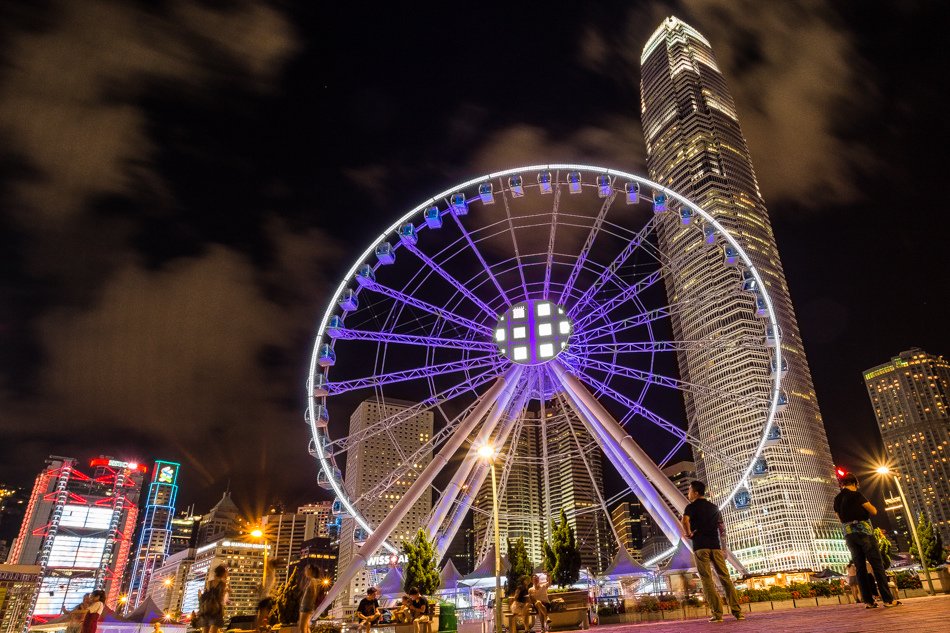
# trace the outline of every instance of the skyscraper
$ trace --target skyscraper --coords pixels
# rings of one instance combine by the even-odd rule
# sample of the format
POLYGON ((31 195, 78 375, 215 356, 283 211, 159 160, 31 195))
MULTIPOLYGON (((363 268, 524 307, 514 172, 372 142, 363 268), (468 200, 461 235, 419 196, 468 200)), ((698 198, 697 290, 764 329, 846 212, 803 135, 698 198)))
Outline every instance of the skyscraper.
POLYGON ((950 407, 950 363, 941 356, 935 356, 915 347, 899 354, 888 362, 864 371, 864 378, 888 457, 902 478, 904 491, 913 516, 925 515, 940 532, 945 543, 950 542, 950 407))
POLYGON ((197 543, 199 547, 215 541, 223 537, 235 536, 240 533, 245 522, 242 518, 238 508, 232 499, 230 490, 226 490, 217 504, 206 514, 201 517, 198 527, 197 543))
MULTIPOLYGON (((409 457, 429 441, 433 432, 434 416, 430 410, 413 416, 388 433, 377 433, 364 438, 355 449, 348 451, 344 486, 347 496, 352 500, 368 495, 360 507, 361 515, 373 526, 378 525, 384 520, 397 501, 408 491, 418 475, 432 459, 431 447, 412 462, 412 467, 404 477, 377 496, 368 494, 403 465, 403 455, 409 457)), ((375 565, 371 555, 371 563, 357 574, 349 584, 345 586, 334 604, 333 615, 348 617, 354 612, 359 599, 365 596, 366 589, 381 578, 380 572, 388 571, 387 564, 375 565)), ((390 399, 385 401, 369 400, 361 402, 350 418, 349 435, 353 435, 379 421, 403 411, 414 403, 390 399)), ((390 542, 396 543, 413 538, 418 530, 425 525, 431 508, 431 494, 424 494, 402 518, 390 537, 390 542)), ((340 529, 338 569, 344 569, 348 567, 365 538, 363 531, 352 518, 344 518, 340 529)))
MULTIPOLYGON (((731 96, 708 39, 673 16, 663 21, 647 42, 641 55, 641 110, 650 178, 688 197, 715 217, 742 245, 761 274, 776 311, 781 330, 782 352, 789 369, 782 385, 789 403, 777 417, 780 436, 763 450, 762 474, 748 482, 749 500, 742 494, 723 512, 734 552, 750 570, 843 567, 848 557, 831 503, 836 490, 831 456, 773 232, 731 96)), ((765 326, 756 316, 753 294, 740 292, 741 270, 723 265, 722 247, 697 248, 696 228, 680 222, 673 214, 660 215, 657 228, 661 249, 672 258, 663 275, 670 304, 691 300, 673 312, 672 324, 676 340, 714 340, 720 336, 765 340, 765 326)), ((687 381, 734 393, 756 394, 766 399, 770 392, 769 355, 760 348, 713 346, 678 353, 680 376, 687 381)), ((721 454, 751 457, 759 441, 765 412, 739 413, 729 402, 714 396, 686 393, 685 404, 690 431, 721 454)), ((707 481, 712 501, 727 495, 739 481, 738 469, 694 453, 699 477, 707 481)))
POLYGON ((172 522, 175 512, 175 504, 178 490, 177 479, 179 463, 157 460, 154 466, 152 478, 149 486, 138 543, 134 556, 128 592, 128 601, 126 609, 130 612, 144 600, 150 579, 154 570, 162 565, 169 552, 172 535, 172 522))
POLYGON ((611 521, 622 545, 634 560, 642 562, 641 549, 643 545, 641 526, 643 510, 641 503, 634 497, 631 501, 624 501, 616 504, 611 511, 611 521))
MULTIPOLYGON (((282 561, 282 565, 275 569, 277 584, 284 582, 288 576, 291 567, 300 557, 302 543, 317 536, 321 521, 318 513, 301 513, 283 513, 267 514, 263 516, 261 521, 267 542, 271 545, 270 554, 275 561, 282 561)), ((325 531, 326 521, 323 521, 325 531)))
POLYGON ((316 532, 314 536, 322 538, 330 538, 329 524, 332 518, 332 501, 322 501, 308 504, 298 507, 297 514, 312 514, 316 516, 316 532))
POLYGON ((87 472, 82 472, 75 458, 51 456, 35 481, 18 538, 10 554, 10 563, 18 565, 37 565, 41 568, 39 588, 30 616, 58 616, 64 607, 70 608, 81 601, 83 595, 97 588, 105 589, 107 606, 116 608, 136 523, 139 497, 146 466, 102 456, 91 460, 87 472))

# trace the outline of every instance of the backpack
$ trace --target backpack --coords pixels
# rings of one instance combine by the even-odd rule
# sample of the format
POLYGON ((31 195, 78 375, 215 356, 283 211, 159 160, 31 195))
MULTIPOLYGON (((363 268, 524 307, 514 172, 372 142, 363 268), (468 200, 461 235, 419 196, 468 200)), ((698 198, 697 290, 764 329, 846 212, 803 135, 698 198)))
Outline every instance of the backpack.
POLYGON ((199 596, 199 614, 204 615, 216 615, 220 613, 222 605, 218 595, 221 584, 220 582, 205 589, 199 596))

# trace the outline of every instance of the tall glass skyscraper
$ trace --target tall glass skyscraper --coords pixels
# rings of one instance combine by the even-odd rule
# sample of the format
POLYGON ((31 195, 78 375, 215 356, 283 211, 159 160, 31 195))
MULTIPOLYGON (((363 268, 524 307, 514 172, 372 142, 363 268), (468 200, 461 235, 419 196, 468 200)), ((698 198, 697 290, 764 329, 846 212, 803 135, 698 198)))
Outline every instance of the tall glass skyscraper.
POLYGON ((169 552, 172 536, 172 523, 175 513, 175 506, 178 488, 177 477, 180 463, 157 460, 154 467, 152 479, 149 486, 138 545, 134 557, 128 593, 127 612, 131 612, 144 600, 153 572, 163 564, 169 552))
MULTIPOLYGON (((783 385, 789 403, 777 417, 780 438, 764 448, 764 472, 749 482, 749 499, 741 494, 724 512, 732 549, 750 571, 844 566, 848 556, 832 506, 836 489, 831 456, 773 232, 732 98, 709 43, 698 31, 673 16, 665 20, 649 39, 641 55, 641 111, 650 178, 684 195, 705 209, 741 242, 761 274, 777 312, 788 369, 783 385)), ((722 248, 702 248, 694 228, 668 213, 657 218, 661 249, 672 257, 663 273, 670 304, 691 299, 672 315, 675 340, 713 340, 724 335, 762 340, 766 333, 762 320, 756 317, 753 294, 740 291, 742 270, 724 265, 722 248)), ((768 357, 762 350, 714 346, 679 353, 680 374, 684 380, 735 393, 769 395, 768 357)), ((687 393, 685 401, 690 430, 722 454, 749 459, 760 438, 764 414, 738 412, 727 399, 687 393)), ((707 481, 712 501, 726 496, 738 482, 737 469, 696 453, 698 476, 707 481)))

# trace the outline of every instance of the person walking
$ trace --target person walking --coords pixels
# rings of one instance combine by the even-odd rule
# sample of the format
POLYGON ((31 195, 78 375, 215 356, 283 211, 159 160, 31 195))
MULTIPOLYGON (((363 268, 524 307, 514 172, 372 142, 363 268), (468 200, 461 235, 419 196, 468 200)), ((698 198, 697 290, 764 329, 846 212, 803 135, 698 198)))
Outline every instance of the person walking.
POLYGON ((317 593, 317 583, 315 577, 315 572, 312 565, 306 564, 303 568, 303 579, 301 585, 301 593, 299 610, 298 629, 299 633, 310 633, 310 622, 316 607, 317 593))
POLYGON ((706 486, 703 481, 695 480, 690 483, 687 496, 690 502, 685 509, 682 521, 682 529, 685 537, 691 539, 694 558, 702 583, 704 595, 712 613, 711 622, 723 622, 723 608, 721 600, 713 582, 711 568, 714 569, 724 590, 732 613, 736 620, 744 620, 736 590, 727 569, 720 538, 724 533, 724 526, 719 509, 705 498, 706 486))
POLYGON ((267 571, 264 582, 259 586, 256 625, 257 630, 262 633, 270 629, 270 619, 272 610, 276 602, 273 595, 276 584, 277 572, 283 561, 276 559, 269 559, 267 565, 267 571))
POLYGON ((85 616, 89 605, 92 601, 92 594, 85 594, 80 604, 76 606, 69 612, 68 623, 64 633, 81 633, 85 616))
POLYGON ((94 591, 90 595, 90 600, 83 620, 82 629, 82 633, 96 633, 98 627, 98 623, 104 611, 104 603, 106 596, 104 590, 99 589, 94 591))
POLYGON ((889 589, 881 555, 869 517, 877 515, 877 509, 858 489, 858 480, 852 472, 839 479, 841 489, 834 501, 834 509, 843 525, 846 544, 855 563, 862 599, 868 609, 877 607, 867 568, 869 564, 877 585, 877 591, 885 607, 895 607, 903 603, 894 599, 889 589))
POLYGON ((220 564, 214 569, 212 578, 206 583, 206 587, 199 597, 199 605, 197 617, 198 625, 203 633, 215 633, 224 628, 224 607, 227 597, 227 569, 225 565, 220 564))

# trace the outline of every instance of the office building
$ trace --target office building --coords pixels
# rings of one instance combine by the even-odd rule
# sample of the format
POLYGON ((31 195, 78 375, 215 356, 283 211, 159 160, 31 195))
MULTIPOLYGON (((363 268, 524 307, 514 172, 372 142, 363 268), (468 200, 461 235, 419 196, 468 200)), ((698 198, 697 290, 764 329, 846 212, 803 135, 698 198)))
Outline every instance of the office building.
MULTIPOLYGON (((832 567, 841 571, 849 558, 832 504, 837 490, 829 447, 771 224, 733 102, 709 41, 694 28, 674 17, 664 20, 645 45, 641 58, 641 112, 650 178, 684 195, 712 215, 743 247, 760 273, 780 323, 782 357, 788 364, 782 387, 787 404, 777 417, 777 434, 764 449, 748 487, 723 511, 733 551, 750 571, 832 567)), ((765 323, 756 313, 756 293, 742 291, 742 267, 727 265, 725 245, 706 243, 699 222, 683 223, 676 211, 658 214, 657 229, 659 248, 671 258, 663 273, 669 303, 682 306, 671 315, 674 340, 746 339, 767 342, 765 323)), ((711 345, 704 348, 694 347, 677 353, 681 379, 767 403, 772 389, 771 352, 765 347, 711 345)), ((748 461, 756 454, 766 416, 766 406, 738 406, 735 400, 705 393, 687 392, 684 397, 690 431, 718 454, 739 456, 748 461)), ((694 452, 699 478, 707 482, 709 499, 717 503, 738 485, 744 468, 694 452)))
POLYGON ((230 490, 226 490, 217 504, 206 514, 202 516, 198 525, 196 544, 200 547, 225 537, 234 537, 242 533, 246 526, 246 521, 242 517, 238 508, 232 499, 230 490))
POLYGON ((297 511, 298 514, 311 514, 316 515, 316 532, 315 536, 323 538, 331 538, 329 527, 333 520, 332 509, 332 500, 307 504, 299 507, 297 511))
POLYGON ((262 543, 223 538, 195 549, 195 558, 187 574, 182 598, 181 613, 189 613, 198 608, 198 597, 217 565, 223 564, 228 570, 228 600, 225 606, 225 618, 256 613, 259 600, 259 589, 263 578, 264 560, 264 549, 271 546, 262 543))
POLYGON ((9 556, 13 565, 40 566, 40 581, 29 611, 32 617, 48 619, 79 603, 83 595, 99 587, 106 591, 106 606, 116 608, 137 522, 139 497, 147 466, 100 456, 91 460, 88 469, 80 470, 80 463, 74 458, 51 456, 34 483, 19 535, 9 556))
MULTIPOLYGON (((404 465, 400 455, 415 456, 406 473, 375 498, 365 500, 358 509, 370 525, 377 525, 383 521, 399 499, 408 491, 418 475, 432 459, 431 448, 421 450, 429 441, 433 432, 434 417, 430 410, 413 415, 392 428, 390 433, 378 433, 369 435, 348 451, 344 481, 344 488, 349 499, 358 499, 401 470, 404 465)), ((349 617, 369 586, 378 582, 388 568, 386 552, 381 551, 369 558, 381 564, 371 564, 359 572, 342 591, 334 603, 333 612, 334 617, 349 617)), ((414 403, 390 399, 384 401, 368 400, 361 402, 350 417, 349 436, 353 435, 382 420, 406 410, 414 403)), ((396 544, 413 538, 421 527, 425 525, 431 508, 431 494, 424 494, 406 513, 390 536, 389 542, 396 544)), ((352 518, 344 517, 340 523, 338 568, 346 569, 366 536, 364 532, 352 518)))
POLYGON ((634 560, 642 562, 641 550, 643 546, 643 539, 641 529, 643 518, 643 508, 639 501, 634 497, 629 501, 624 501, 616 504, 611 512, 611 521, 622 545, 634 560))
POLYGON ((302 542, 315 538, 318 534, 320 525, 320 515, 316 513, 277 513, 264 515, 261 522, 266 541, 272 546, 270 552, 274 559, 280 563, 279 567, 275 570, 278 584, 284 582, 288 576, 292 564, 300 558, 302 542))
POLYGON ((888 362, 864 371, 864 379, 890 464, 900 475, 903 488, 913 516, 925 515, 940 532, 944 543, 950 543, 950 409, 950 363, 941 356, 935 356, 915 347, 899 354, 888 362))
POLYGON ((166 613, 177 615, 183 613, 182 604, 189 575, 195 559, 195 549, 189 548, 169 555, 162 564, 154 570, 147 586, 145 596, 152 599, 159 609, 166 613))
POLYGON ((154 465, 152 478, 147 492, 142 524, 136 549, 133 557, 131 577, 127 593, 126 612, 131 612, 143 601, 153 572, 156 568, 162 565, 170 550, 172 533, 172 525, 178 488, 177 480, 180 464, 172 462, 157 460, 154 465))

